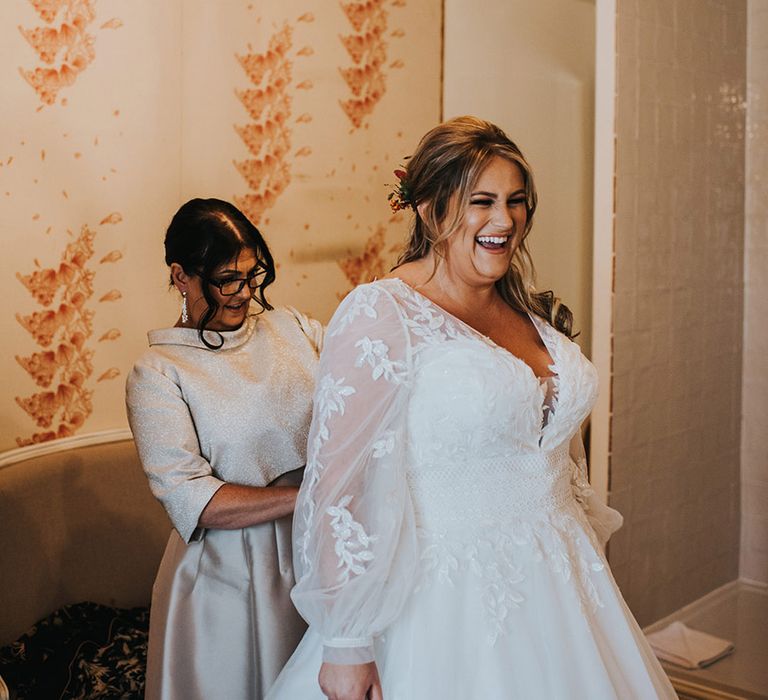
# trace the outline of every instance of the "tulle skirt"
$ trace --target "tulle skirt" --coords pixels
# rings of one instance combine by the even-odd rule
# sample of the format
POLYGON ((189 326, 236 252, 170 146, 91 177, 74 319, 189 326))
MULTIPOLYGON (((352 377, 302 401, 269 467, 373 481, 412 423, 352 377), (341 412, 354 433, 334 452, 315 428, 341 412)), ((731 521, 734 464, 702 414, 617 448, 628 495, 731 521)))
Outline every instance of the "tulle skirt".
MULTIPOLYGON (((543 517, 511 520, 505 524, 451 531, 420 531, 422 569, 416 587, 398 618, 375 642, 375 654, 385 700, 650 700, 658 698, 673 700, 677 696, 622 598, 582 509, 574 501, 543 517)), ((322 662, 322 640, 310 629, 267 696, 268 700, 323 700, 316 678, 322 662)))

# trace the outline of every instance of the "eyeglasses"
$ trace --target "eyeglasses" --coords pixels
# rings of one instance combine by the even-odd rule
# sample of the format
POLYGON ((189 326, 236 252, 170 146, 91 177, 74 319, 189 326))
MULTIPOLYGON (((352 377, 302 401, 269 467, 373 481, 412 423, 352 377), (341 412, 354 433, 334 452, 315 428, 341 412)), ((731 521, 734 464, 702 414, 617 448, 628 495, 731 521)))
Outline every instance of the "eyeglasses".
POLYGON ((218 288, 220 293, 224 296, 232 296, 240 293, 246 283, 251 291, 255 291, 260 287, 267 272, 263 267, 256 267, 246 278, 226 278, 218 280, 202 277, 207 283, 218 288))

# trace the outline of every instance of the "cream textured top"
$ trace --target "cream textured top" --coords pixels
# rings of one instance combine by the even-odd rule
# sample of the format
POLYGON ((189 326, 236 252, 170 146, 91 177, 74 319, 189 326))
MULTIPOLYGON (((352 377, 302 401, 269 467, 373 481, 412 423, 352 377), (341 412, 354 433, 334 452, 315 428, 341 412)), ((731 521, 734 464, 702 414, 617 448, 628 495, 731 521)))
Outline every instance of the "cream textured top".
POLYGON ((240 329, 220 333, 206 332, 208 340, 217 344, 219 335, 224 339, 221 349, 211 350, 200 341, 197 329, 169 328, 148 332, 150 349, 137 361, 127 381, 127 412, 139 455, 154 495, 161 501, 180 536, 187 542, 204 535, 197 525, 200 514, 217 489, 226 482, 264 487, 276 478, 305 464, 307 436, 311 415, 314 374, 322 338, 322 325, 292 309, 280 309, 249 317, 240 329))

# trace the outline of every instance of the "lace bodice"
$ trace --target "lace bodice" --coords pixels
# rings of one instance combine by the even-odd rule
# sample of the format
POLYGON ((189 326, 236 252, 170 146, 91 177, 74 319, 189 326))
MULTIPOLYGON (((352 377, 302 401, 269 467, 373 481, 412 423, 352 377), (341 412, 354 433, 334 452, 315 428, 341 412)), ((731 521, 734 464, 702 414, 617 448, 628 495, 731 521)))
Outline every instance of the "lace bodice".
POLYGON ((458 326, 454 338, 423 349, 418 355, 413 374, 413 384, 408 410, 408 434, 413 461, 426 462, 471 457, 506 458, 521 454, 552 450, 572 435, 589 412, 596 396, 597 382, 594 367, 580 354, 575 357, 560 350, 561 341, 549 326, 535 321, 554 361, 551 369, 556 373, 551 415, 544 426, 544 411, 546 388, 523 361, 469 329, 458 326), (585 390, 575 397, 569 389, 575 375, 585 390))
POLYGON ((371 638, 387 627, 419 582, 422 529, 452 526, 458 529, 490 524, 528 512, 538 516, 567 502, 587 504, 589 486, 569 455, 570 444, 590 410, 597 395, 597 373, 575 344, 538 317, 532 319, 552 359, 553 385, 546 416, 547 388, 527 364, 428 300, 397 278, 360 286, 343 301, 329 325, 319 370, 305 479, 296 505, 294 554, 298 582, 292 595, 299 611, 323 634, 328 661, 359 662, 370 660, 371 638))

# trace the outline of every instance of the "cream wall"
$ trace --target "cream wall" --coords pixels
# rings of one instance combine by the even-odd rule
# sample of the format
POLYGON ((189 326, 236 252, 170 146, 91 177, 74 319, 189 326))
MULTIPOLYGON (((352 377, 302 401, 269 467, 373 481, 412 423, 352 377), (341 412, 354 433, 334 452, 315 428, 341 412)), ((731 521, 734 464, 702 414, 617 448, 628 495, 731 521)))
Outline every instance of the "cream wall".
POLYGON ((477 4, 459 0, 446 0, 444 38, 444 118, 471 113, 499 124, 519 146, 533 167, 539 198, 539 207, 530 240, 540 289, 553 289, 574 311, 577 328, 583 332, 578 341, 589 353, 591 332, 591 270, 594 98, 595 6, 590 0, 538 0, 534 3, 521 0, 477 4))
POLYGON ((625 515, 625 525, 611 541, 610 558, 614 574, 639 623, 648 624, 738 576, 739 540, 739 491, 744 215, 744 171, 746 4, 743 0, 692 2, 688 0, 618 0, 617 69, 614 338, 610 472, 610 502, 625 515))
POLYGON ((740 576, 768 584, 768 444, 764 435, 768 424, 768 315, 768 2, 764 0, 748 0, 747 74, 748 97, 746 151, 746 231, 745 252, 744 347, 741 456, 742 462, 742 508, 740 576))

